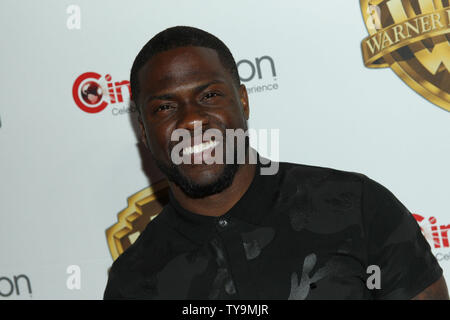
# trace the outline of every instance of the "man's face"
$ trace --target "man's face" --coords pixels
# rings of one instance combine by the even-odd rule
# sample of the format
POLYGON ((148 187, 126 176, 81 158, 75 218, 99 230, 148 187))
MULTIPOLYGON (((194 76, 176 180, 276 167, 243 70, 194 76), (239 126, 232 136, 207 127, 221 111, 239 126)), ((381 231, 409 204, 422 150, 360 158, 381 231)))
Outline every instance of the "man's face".
MULTIPOLYGON (((233 82, 230 72, 224 68, 215 50, 207 48, 190 46, 177 48, 157 54, 149 60, 139 72, 140 94, 138 103, 141 107, 142 115, 140 119, 142 135, 156 162, 170 180, 183 180, 184 184, 211 187, 226 176, 234 175, 238 165, 216 164, 185 164, 175 165, 171 158, 171 150, 179 141, 171 141, 172 132, 177 129, 187 129, 191 134, 191 146, 195 146, 194 127, 202 124, 202 133, 209 129, 218 129, 222 134, 224 143, 223 148, 224 160, 226 152, 225 129, 239 129, 247 130, 246 121, 249 113, 247 93, 244 86, 237 87, 233 82)), ((214 151, 209 150, 209 154, 214 155, 214 151)), ((180 181, 173 181, 180 186, 180 181)))

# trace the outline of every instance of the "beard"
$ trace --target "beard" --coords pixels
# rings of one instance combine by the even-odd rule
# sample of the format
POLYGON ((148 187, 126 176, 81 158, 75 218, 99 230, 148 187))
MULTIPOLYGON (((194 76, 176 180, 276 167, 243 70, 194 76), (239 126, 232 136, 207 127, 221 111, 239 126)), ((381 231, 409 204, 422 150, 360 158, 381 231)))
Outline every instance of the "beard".
MULTIPOLYGON (((224 161, 224 167, 222 171, 219 175, 212 183, 200 184, 187 177, 180 169, 179 166, 170 161, 166 163, 158 159, 153 153, 151 149, 149 150, 154 162, 160 170, 166 177, 170 181, 174 183, 190 198, 202 198, 216 194, 217 194, 230 187, 234 180, 234 178, 242 163, 239 162, 238 155, 237 141, 236 138, 233 142, 234 146, 232 155, 233 161, 231 164, 224 161)), ((249 137, 247 134, 244 139, 244 158, 248 159, 250 147, 249 137)), ((169 146, 167 151, 170 156, 173 146, 169 146)), ((243 130, 247 131, 247 124, 245 123, 243 130)), ((226 129, 222 130, 222 137, 226 136, 224 133, 226 129)))
POLYGON ((214 182, 207 184, 199 184, 186 177, 179 169, 176 165, 173 164, 167 165, 155 160, 157 166, 167 178, 170 181, 174 182, 189 198, 201 198, 219 193, 229 187, 232 183, 240 165, 236 163, 232 164, 225 164, 222 172, 214 182))
MULTIPOLYGON (((190 198, 202 198, 219 193, 231 186, 235 176, 240 167, 238 160, 238 152, 235 144, 233 155, 233 161, 230 165, 224 161, 224 168, 221 173, 213 182, 205 184, 199 184, 184 175, 177 165, 176 165, 171 162, 168 164, 164 163, 155 157, 152 152, 150 152, 157 166, 166 177, 170 181, 174 183, 190 198)), ((247 135, 244 141, 245 159, 249 154, 249 139, 247 135)))

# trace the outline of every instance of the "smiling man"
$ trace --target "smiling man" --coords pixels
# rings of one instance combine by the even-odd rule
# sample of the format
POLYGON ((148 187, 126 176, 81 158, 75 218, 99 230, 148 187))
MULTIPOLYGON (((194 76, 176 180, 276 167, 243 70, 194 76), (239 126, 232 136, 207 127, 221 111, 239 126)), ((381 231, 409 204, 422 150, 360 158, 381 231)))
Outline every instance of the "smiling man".
POLYGON ((449 299, 441 269, 410 212, 384 187, 361 174, 283 162, 277 164, 278 170, 271 175, 262 175, 262 169, 272 165, 258 156, 248 145, 248 139, 221 139, 229 132, 246 132, 249 115, 249 104, 245 86, 241 84, 233 56, 221 40, 206 32, 192 27, 174 27, 160 32, 143 47, 136 58, 131 71, 132 97, 138 107, 142 138, 157 165, 168 178, 170 190, 170 201, 156 218, 150 222, 139 238, 113 263, 104 295, 105 299, 410 299, 449 299), (244 156, 239 156, 238 149, 244 146, 244 156), (187 134, 182 143, 175 138, 187 134), (211 130, 216 135, 204 135, 211 130), (182 158, 181 163, 173 158, 182 158))

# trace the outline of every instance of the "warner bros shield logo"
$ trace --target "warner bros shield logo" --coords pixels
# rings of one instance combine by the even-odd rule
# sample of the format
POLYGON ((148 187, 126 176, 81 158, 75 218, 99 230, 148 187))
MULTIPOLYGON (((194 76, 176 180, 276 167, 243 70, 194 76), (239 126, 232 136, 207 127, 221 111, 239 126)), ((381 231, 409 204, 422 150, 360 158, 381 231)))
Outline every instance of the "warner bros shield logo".
POLYGON ((450 11, 449 0, 360 0, 362 12, 369 36, 362 41, 362 50, 365 66, 371 68, 382 68, 389 67, 406 83, 418 93, 431 102, 450 112, 450 79, 449 75, 450 65, 450 11))
POLYGON ((114 261, 129 247, 134 243, 150 221, 156 217, 162 210, 164 206, 169 200, 169 189, 167 180, 163 180, 134 194, 128 198, 128 206, 118 214, 118 222, 106 230, 106 236, 109 249, 114 261))

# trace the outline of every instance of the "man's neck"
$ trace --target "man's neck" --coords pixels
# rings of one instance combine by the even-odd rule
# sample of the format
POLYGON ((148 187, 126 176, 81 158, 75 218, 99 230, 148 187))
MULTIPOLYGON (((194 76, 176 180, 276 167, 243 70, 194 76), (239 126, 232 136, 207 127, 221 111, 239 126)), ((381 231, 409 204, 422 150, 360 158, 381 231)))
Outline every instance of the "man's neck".
POLYGON ((168 183, 175 198, 183 208, 189 211, 203 215, 212 216, 221 216, 232 208, 242 197, 248 189, 256 173, 256 164, 242 164, 235 176, 231 185, 220 193, 202 198, 196 199, 188 197, 179 187, 172 182, 168 183))

